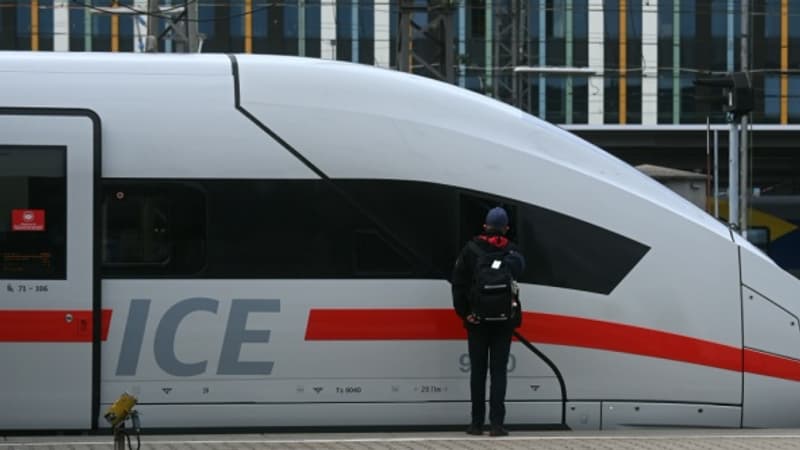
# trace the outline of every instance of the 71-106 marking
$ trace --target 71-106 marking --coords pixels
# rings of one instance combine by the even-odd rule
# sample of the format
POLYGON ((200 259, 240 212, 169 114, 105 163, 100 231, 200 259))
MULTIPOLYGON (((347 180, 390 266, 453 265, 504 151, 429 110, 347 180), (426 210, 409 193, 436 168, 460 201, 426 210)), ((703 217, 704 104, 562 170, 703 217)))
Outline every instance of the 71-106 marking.
POLYGON ((48 285, 17 285, 16 287, 11 284, 7 284, 6 289, 7 292, 27 293, 32 292, 48 292, 48 285))

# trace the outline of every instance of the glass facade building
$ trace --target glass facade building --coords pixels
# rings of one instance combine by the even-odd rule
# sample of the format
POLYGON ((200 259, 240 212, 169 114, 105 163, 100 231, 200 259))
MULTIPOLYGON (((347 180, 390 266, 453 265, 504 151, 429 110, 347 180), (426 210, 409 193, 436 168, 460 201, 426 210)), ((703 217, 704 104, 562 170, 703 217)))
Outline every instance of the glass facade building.
MULTIPOLYGON (((511 72, 499 62, 504 21, 501 15, 525 14, 514 19, 521 32, 513 43, 515 51, 525 51, 526 66, 571 67, 590 69, 590 74, 522 74, 527 100, 518 103, 533 114, 559 124, 686 124, 724 121, 719 107, 700 100, 693 82, 697 77, 740 69, 741 0, 467 0, 451 2, 440 0, 402 0, 403 5, 416 7, 411 19, 415 25, 409 45, 420 55, 435 54, 437 42, 423 31, 432 19, 431 4, 446 5, 453 28, 456 82, 471 90, 491 95, 496 84, 510 82, 511 72)), ((197 0, 199 33, 204 37, 201 51, 284 54, 337 59, 392 68, 398 68, 400 0, 197 0)), ((0 49, 52 51, 141 51, 145 43, 140 28, 147 17, 132 12, 146 9, 147 0, 0 0, 0 49), (109 14, 99 11, 106 6, 131 10, 124 14, 109 14)), ((754 123, 773 124, 800 123, 800 3, 787 0, 751 0, 750 26, 752 38, 749 53, 755 98, 754 123)), ((174 44, 168 39, 159 42, 160 51, 174 51, 174 44)), ((161 0, 162 7, 182 6, 182 0, 161 0)), ((426 73, 412 65, 413 72, 426 73)), ((159 19, 164 30, 167 20, 159 19)))

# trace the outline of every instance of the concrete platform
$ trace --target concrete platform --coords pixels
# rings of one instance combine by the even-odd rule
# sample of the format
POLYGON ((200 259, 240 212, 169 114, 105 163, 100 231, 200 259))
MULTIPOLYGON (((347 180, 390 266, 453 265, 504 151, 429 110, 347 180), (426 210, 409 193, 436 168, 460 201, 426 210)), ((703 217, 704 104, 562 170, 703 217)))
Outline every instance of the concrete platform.
MULTIPOLYGON (((647 450, 788 449, 800 449, 800 430, 706 430, 700 429, 678 430, 636 430, 598 432, 514 432, 511 436, 502 438, 476 437, 454 432, 408 433, 275 434, 166 435, 142 435, 141 449, 202 450, 252 450, 263 449, 312 450, 389 450, 490 449, 595 450, 647 450)), ((29 437, 11 436, 0 438, 0 450, 48 450, 53 449, 96 450, 113 449, 110 436, 45 436, 29 437)), ((136 450, 136 439, 131 442, 136 450)))

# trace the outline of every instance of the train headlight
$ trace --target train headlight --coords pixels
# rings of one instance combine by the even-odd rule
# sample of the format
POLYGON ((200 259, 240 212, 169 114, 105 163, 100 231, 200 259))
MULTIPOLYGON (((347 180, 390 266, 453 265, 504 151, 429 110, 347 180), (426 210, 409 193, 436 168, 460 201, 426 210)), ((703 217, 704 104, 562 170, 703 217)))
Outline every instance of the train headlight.
POLYGON ((109 408, 104 415, 105 419, 110 423, 111 427, 115 427, 127 419, 131 415, 138 400, 137 398, 127 393, 123 393, 109 408))

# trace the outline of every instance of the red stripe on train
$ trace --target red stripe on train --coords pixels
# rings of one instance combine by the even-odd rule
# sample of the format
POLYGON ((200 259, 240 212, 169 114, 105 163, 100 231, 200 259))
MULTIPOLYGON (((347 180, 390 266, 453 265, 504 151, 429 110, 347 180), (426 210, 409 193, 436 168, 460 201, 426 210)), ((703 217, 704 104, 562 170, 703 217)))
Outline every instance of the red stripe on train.
MULTIPOLYGON (((0 342, 34 342, 85 343, 92 342, 92 311, 80 310, 0 310, 0 342)), ((103 309, 101 320, 101 338, 104 342, 107 338, 112 313, 110 309, 103 309)))
POLYGON ((800 381, 800 361, 791 358, 763 352, 758 350, 746 348, 744 351, 744 372, 789 380, 796 381, 800 381))
MULTIPOLYGON (((589 348, 667 359, 736 371, 742 371, 742 352, 740 348, 672 333, 617 323, 562 315, 525 312, 520 333, 533 342, 589 348)), ((458 340, 466 338, 466 333, 454 312, 449 309, 311 309, 306 334, 306 340, 458 340)))

